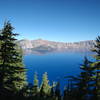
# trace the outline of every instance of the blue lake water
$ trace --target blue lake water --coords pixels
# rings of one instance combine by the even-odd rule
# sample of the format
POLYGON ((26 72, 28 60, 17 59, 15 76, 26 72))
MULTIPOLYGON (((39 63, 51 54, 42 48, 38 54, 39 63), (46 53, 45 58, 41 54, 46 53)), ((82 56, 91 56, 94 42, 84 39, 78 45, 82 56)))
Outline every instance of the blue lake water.
POLYGON ((29 54, 24 56, 24 63, 27 69, 27 78, 29 83, 33 83, 33 80, 34 72, 37 72, 38 73, 38 77, 40 82, 38 83, 41 83, 42 75, 45 72, 49 73, 48 74, 48 79, 50 80, 50 84, 52 81, 58 81, 58 79, 61 83, 61 88, 62 88, 66 85, 67 81, 68 80, 64 78, 65 76, 74 75, 78 75, 80 73, 80 69, 79 68, 81 63, 82 65, 84 58, 84 56, 89 56, 92 54, 88 53, 84 53, 72 52, 64 53, 64 52, 62 53, 50 53, 42 55, 34 54, 29 54))

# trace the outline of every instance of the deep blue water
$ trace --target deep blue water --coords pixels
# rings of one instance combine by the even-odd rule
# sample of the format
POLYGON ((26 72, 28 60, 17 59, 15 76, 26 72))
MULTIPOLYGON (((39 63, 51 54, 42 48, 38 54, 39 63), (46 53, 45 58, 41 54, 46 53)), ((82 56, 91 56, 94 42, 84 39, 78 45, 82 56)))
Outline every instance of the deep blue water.
POLYGON ((24 61, 25 65, 28 70, 27 71, 27 78, 29 83, 33 83, 33 80, 34 72, 37 72, 38 73, 38 77, 40 82, 38 83, 41 83, 42 75, 45 72, 49 73, 48 74, 48 79, 50 80, 50 84, 53 80, 54 81, 60 80, 61 84, 61 88, 65 87, 63 86, 66 85, 67 81, 68 80, 64 78, 65 76, 74 75, 78 75, 80 72, 80 68, 79 70, 80 64, 84 63, 83 62, 84 56, 88 56, 92 54, 86 53, 79 53, 69 52, 67 53, 50 53, 42 55, 33 54, 29 54, 24 56, 24 61))

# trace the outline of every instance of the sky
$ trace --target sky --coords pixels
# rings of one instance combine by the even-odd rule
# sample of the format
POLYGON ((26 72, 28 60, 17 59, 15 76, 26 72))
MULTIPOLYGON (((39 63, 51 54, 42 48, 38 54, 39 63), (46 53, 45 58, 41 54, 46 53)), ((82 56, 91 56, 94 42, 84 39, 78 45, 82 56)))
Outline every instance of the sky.
POLYGON ((54 41, 63 42, 72 42, 88 40, 94 40, 100 33, 100 0, 0 0, 0 29, 3 27, 4 21, 9 20, 11 22, 15 29, 14 32, 21 34, 16 38, 21 39, 28 39, 32 40, 41 38, 42 39, 54 41))

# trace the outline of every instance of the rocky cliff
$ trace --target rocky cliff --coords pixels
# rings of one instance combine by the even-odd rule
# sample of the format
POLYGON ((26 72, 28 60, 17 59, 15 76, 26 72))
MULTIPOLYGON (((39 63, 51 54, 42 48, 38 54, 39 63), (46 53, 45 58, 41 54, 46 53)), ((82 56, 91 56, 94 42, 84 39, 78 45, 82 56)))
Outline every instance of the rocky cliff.
POLYGON ((45 40, 40 39, 34 40, 30 40, 25 39, 17 41, 18 45, 23 49, 24 53, 41 53, 56 52, 74 52, 72 51, 77 52, 82 52, 91 51, 89 50, 93 48, 93 45, 95 41, 91 40, 85 41, 76 42, 70 43, 57 42, 45 40))

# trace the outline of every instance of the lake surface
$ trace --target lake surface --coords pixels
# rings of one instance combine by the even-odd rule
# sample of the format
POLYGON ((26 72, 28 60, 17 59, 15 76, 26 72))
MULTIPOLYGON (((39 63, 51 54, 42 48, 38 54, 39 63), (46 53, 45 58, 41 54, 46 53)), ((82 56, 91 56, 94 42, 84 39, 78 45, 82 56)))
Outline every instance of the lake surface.
POLYGON ((88 56, 92 55, 90 53, 86 53, 70 52, 66 53, 64 52, 62 53, 50 53, 41 55, 35 54, 29 54, 24 56, 24 63, 27 69, 28 69, 27 73, 27 77, 29 78, 27 78, 29 83, 33 83, 33 80, 34 72, 37 72, 38 73, 39 83, 41 83, 42 78, 42 74, 45 72, 49 73, 48 74, 48 79, 50 80, 50 84, 53 81, 58 81, 58 79, 61 83, 61 88, 62 88, 66 85, 67 81, 68 80, 64 78, 65 76, 74 75, 78 75, 80 73, 80 69, 79 68, 81 63, 82 65, 84 58, 84 56, 88 56))

